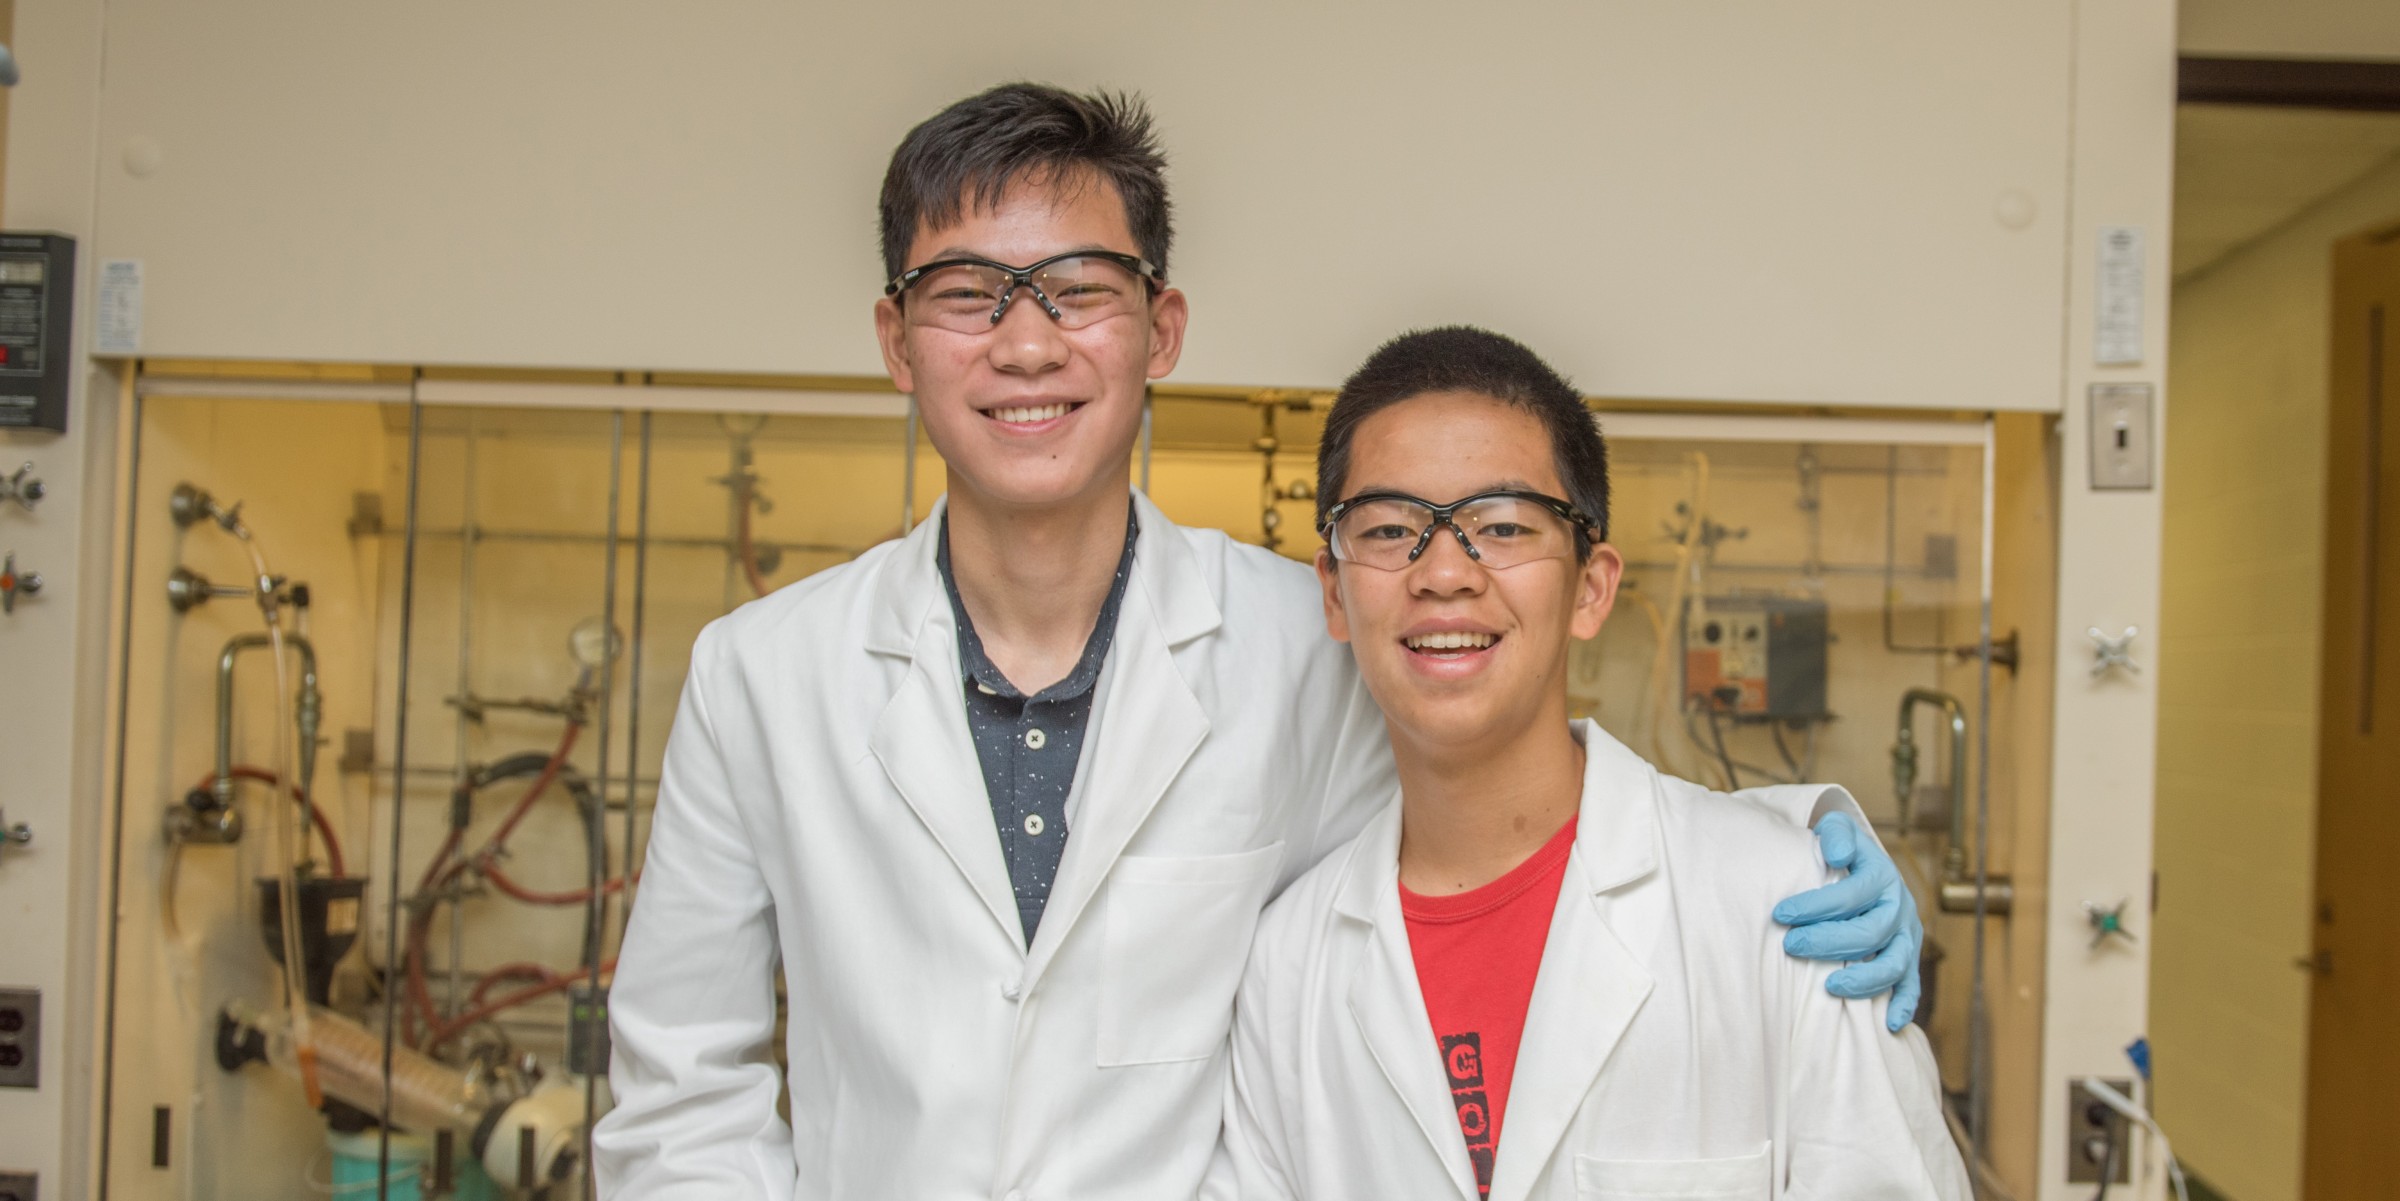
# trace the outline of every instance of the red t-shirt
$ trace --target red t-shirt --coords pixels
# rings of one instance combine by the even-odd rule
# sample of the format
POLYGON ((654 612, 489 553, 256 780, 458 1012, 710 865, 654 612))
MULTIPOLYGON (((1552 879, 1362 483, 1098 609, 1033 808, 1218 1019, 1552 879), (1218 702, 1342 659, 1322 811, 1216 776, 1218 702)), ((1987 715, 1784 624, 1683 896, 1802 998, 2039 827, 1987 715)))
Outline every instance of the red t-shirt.
POLYGON ((1576 828, 1573 818, 1541 848, 1505 876, 1465 893, 1430 897, 1399 888, 1419 984, 1443 1060, 1481 1195, 1488 1195, 1505 1106, 1522 1032, 1576 828))

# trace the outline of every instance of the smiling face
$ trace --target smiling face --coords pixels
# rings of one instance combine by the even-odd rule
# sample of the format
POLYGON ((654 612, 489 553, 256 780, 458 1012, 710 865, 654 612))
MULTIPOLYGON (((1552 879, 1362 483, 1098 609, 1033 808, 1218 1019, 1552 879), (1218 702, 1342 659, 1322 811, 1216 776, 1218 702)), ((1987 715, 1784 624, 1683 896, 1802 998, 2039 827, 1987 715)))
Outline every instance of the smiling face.
MULTIPOLYGON (((1162 287, 1144 306, 1076 329, 1062 329, 1030 295, 1010 303, 998 325, 965 333, 910 320, 916 292, 877 301, 874 315, 886 366, 898 388, 915 396, 927 434, 948 466, 953 494, 1003 510, 1042 509, 1110 493, 1121 499, 1147 381, 1167 375, 1179 357, 1187 310, 1182 293, 1162 287)), ((920 225, 905 260, 911 266, 963 255, 1024 266, 1070 250, 1139 253, 1114 186, 1087 173, 1058 179, 1033 175, 1013 183, 993 206, 968 206, 956 222, 937 228, 920 225)))
MULTIPOLYGON (((1569 554, 1494 570, 1472 559, 1447 527, 1441 527, 1415 561, 1393 572, 1318 556, 1329 633, 1350 644, 1365 681, 1388 719, 1394 742, 1449 756, 1505 747, 1526 731, 1562 726, 1566 719, 1566 670, 1570 642, 1596 636, 1610 609, 1623 564, 1614 548, 1602 543, 1580 564, 1569 554)), ((1357 426, 1344 493, 1351 496, 1390 489, 1442 504, 1494 489, 1516 488, 1565 497, 1548 433, 1534 414, 1476 393, 1439 392, 1420 395, 1379 410, 1357 426)))

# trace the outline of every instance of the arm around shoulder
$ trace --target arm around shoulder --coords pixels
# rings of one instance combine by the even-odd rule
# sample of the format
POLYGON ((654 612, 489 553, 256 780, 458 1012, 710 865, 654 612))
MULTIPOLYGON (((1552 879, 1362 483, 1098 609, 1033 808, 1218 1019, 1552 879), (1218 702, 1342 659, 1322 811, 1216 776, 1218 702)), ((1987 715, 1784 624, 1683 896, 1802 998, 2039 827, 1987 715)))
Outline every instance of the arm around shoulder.
POLYGON ((1917 1198, 1968 1201, 1973 1195, 1961 1154, 1944 1120, 1938 1072, 1921 1032, 1911 1025, 1894 1034, 1886 1031, 1880 999, 1843 1000, 1827 993, 1822 983, 1831 966, 1785 961, 1791 980, 1787 1001, 1795 1010, 1784 1072, 1787 1154, 1781 1196, 1788 1198, 1917 1198))
POLYGON ((696 653, 666 752, 644 870, 611 994, 613 1109, 593 1130, 596 1177, 601 1198, 782 1200, 793 1197, 795 1174, 789 1131, 775 1109, 781 1084, 773 1059, 775 939, 771 897, 736 807, 729 769, 708 711, 702 654, 696 653))

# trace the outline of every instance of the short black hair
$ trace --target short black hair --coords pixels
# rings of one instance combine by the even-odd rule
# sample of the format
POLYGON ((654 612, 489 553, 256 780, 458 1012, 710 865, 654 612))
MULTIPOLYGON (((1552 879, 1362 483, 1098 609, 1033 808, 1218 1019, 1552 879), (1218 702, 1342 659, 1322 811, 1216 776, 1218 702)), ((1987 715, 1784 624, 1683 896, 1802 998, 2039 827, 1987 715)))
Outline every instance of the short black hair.
POLYGON ((1318 450, 1317 519, 1321 528, 1330 507, 1342 500, 1356 430, 1375 413, 1416 396, 1439 392, 1462 392, 1491 397, 1537 417, 1549 435, 1556 469, 1571 503, 1593 523, 1578 546, 1580 559, 1608 536, 1609 488, 1606 447, 1596 420, 1570 382, 1523 344, 1497 333, 1464 325, 1408 332, 1382 345, 1343 383, 1328 416, 1318 450))
POLYGON ((881 245, 887 280, 908 270, 906 258, 919 225, 938 227, 957 220, 964 212, 997 204, 1010 185, 1026 177, 1080 184, 1079 173, 1109 183, 1121 200, 1139 254, 1164 278, 1172 239, 1171 209, 1165 179, 1166 160, 1144 101, 1133 93, 1100 91, 1085 95, 1043 84, 1020 82, 1001 85, 956 102, 912 129, 893 152, 879 199, 881 245))

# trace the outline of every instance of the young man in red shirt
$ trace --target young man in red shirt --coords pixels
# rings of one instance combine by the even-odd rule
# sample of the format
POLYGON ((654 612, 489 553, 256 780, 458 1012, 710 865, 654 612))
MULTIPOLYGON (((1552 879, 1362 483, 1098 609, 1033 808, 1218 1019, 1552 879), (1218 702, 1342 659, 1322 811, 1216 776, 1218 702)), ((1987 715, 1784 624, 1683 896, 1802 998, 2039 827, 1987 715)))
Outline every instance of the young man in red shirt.
POLYGON ((1349 646, 1387 725, 1401 788, 1394 804, 1286 892, 1263 919, 1238 1001, 1226 1140, 1211 1176, 1216 1192, 1245 1199, 1502 1200, 1653 1197, 1961 1198, 1970 1195, 1921 1034, 1887 1032, 1881 1000, 1840 1000, 1821 986, 1831 967, 1789 959, 1767 912, 1776 898, 1820 882, 1827 871, 1811 838, 1745 801, 1664 776, 1592 723, 1567 720, 1569 643, 1596 635, 1612 606, 1623 562, 1608 543, 1606 449, 1574 389, 1521 344, 1477 329, 1411 333, 1381 348, 1342 388, 1320 444, 1320 573, 1328 631, 1349 646))

